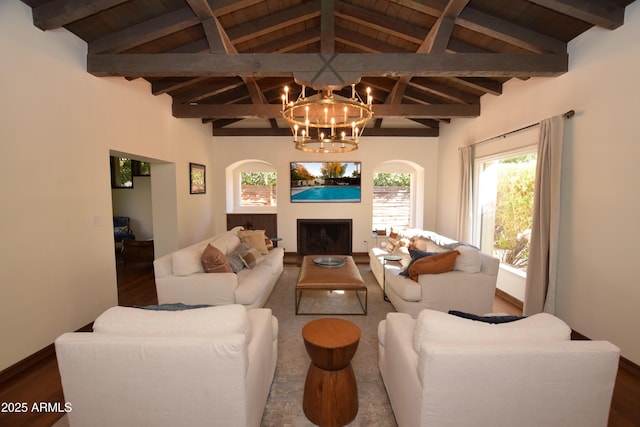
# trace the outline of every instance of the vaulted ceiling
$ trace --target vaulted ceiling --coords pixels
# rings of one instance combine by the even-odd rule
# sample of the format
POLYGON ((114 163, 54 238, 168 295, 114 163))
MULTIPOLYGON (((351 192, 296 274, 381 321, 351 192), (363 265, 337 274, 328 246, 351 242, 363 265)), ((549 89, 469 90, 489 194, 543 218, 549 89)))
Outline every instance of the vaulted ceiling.
POLYGON ((314 88, 332 87, 347 97, 350 93, 349 84, 355 83, 359 92, 371 86, 374 98, 374 121, 367 126, 366 136, 438 136, 440 125, 458 117, 474 117, 480 114, 480 97, 486 94, 501 95, 503 84, 511 78, 552 77, 568 72, 567 42, 594 26, 612 30, 624 24, 624 8, 634 0, 196 0, 21 0, 32 8, 34 25, 44 31, 64 27, 88 43, 87 72, 97 76, 120 76, 130 79, 144 78, 150 82, 153 95, 167 94, 172 97, 174 117, 197 118, 211 124, 213 135, 291 135, 290 131, 280 116, 282 90, 287 84, 295 97, 302 83, 314 88))

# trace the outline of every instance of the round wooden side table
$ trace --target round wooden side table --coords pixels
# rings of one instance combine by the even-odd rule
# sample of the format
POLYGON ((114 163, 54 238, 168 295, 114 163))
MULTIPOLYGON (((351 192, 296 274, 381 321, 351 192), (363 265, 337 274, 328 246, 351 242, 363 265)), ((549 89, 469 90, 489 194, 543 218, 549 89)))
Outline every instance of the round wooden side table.
POLYGON ((351 361, 357 349, 361 333, 360 328, 351 322, 336 318, 322 318, 308 323, 301 329, 306 349, 311 359, 306 379, 303 400, 303 410, 308 419, 315 424, 324 427, 334 427, 343 426, 349 423, 356 417, 358 410, 358 398, 356 381, 352 366, 351 361))

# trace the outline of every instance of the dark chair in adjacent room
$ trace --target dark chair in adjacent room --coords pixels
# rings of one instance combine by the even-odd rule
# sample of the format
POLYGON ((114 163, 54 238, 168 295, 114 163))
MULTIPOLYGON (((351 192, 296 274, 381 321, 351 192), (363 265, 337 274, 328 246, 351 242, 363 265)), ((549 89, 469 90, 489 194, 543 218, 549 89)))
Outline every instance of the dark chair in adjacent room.
POLYGON ((116 249, 122 248, 122 241, 125 239, 129 239, 134 240, 135 236, 130 227, 130 218, 123 216, 113 216, 114 240, 116 249))

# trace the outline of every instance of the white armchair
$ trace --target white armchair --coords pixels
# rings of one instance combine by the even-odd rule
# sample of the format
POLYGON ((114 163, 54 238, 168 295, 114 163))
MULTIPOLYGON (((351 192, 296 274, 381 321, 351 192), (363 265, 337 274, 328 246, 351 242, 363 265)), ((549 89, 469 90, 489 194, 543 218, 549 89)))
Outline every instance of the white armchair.
POLYGON ((108 310, 94 322, 94 333, 65 333, 55 343, 65 400, 71 407, 68 417, 71 426, 233 426, 259 426, 273 379, 277 358, 278 322, 269 309, 247 309, 239 304, 180 311, 152 311, 133 308, 115 307, 108 310))
POLYGON ((618 367, 619 349, 607 341, 570 341, 570 327, 559 319, 548 314, 539 314, 511 323, 491 324, 465 319, 437 311, 425 310, 415 319, 404 313, 389 313, 378 329, 380 370, 399 426, 523 426, 527 427, 606 426, 618 367))

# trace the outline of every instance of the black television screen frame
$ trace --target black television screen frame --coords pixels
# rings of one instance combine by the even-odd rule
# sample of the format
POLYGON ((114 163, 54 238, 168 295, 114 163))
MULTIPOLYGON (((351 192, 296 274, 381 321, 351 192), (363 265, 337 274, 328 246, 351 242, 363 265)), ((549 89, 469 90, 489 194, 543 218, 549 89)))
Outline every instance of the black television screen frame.
POLYGON ((361 203, 361 185, 362 161, 333 161, 329 162, 317 161, 303 161, 299 162, 290 162, 290 203, 361 203), (327 165, 333 165, 338 163, 346 168, 341 176, 333 176, 321 173, 323 166, 328 170, 327 165), (304 174, 300 173, 299 166, 303 166, 311 178, 303 179, 304 174))

